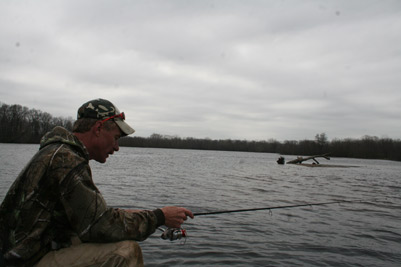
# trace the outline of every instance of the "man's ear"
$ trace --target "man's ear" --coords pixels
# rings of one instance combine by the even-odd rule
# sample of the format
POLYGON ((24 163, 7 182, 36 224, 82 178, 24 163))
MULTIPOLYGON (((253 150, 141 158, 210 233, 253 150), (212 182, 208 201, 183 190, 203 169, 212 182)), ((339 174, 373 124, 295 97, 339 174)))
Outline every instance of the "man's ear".
POLYGON ((93 126, 91 130, 92 130, 92 132, 96 137, 100 136, 100 133, 102 129, 103 125, 104 124, 100 121, 97 121, 93 126))

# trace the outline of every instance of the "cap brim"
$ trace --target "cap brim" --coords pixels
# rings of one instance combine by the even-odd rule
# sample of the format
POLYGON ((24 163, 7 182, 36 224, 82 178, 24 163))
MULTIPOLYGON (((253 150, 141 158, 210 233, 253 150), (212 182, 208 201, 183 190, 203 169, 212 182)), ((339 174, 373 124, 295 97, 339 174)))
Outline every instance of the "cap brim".
POLYGON ((135 130, 122 120, 120 119, 116 119, 114 120, 115 122, 123 133, 127 135, 131 134, 135 132, 135 130))

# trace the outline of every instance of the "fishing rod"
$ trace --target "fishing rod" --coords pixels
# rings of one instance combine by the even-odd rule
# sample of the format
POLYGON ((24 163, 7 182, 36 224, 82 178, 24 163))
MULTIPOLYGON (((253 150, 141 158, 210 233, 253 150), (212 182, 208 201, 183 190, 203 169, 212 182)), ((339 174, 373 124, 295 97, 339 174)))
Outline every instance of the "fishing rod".
MULTIPOLYGON (((266 210, 281 209, 285 209, 301 207, 309 207, 326 205, 346 203, 362 203, 377 202, 378 200, 377 198, 368 200, 367 199, 347 200, 340 200, 324 202, 310 203, 287 205, 275 206, 259 208, 240 209, 232 210, 228 210, 205 212, 193 213, 194 216, 201 216, 222 214, 229 213, 247 212, 252 211, 266 210)), ((182 238, 187 238, 187 233, 185 229, 181 228, 167 228, 169 229, 158 228, 163 232, 161 236, 162 239, 167 240, 173 241, 178 240, 182 238)))
POLYGON ((214 215, 218 214, 231 213, 245 212, 254 211, 265 210, 282 209, 311 206, 309 207, 317 206, 334 204, 349 203, 366 203, 374 201, 377 201, 377 199, 367 200, 361 199, 357 199, 359 200, 342 200, 325 202, 311 203, 298 204, 288 205, 276 206, 257 208, 242 209, 230 210, 215 211, 207 212, 194 213, 194 216, 214 215))

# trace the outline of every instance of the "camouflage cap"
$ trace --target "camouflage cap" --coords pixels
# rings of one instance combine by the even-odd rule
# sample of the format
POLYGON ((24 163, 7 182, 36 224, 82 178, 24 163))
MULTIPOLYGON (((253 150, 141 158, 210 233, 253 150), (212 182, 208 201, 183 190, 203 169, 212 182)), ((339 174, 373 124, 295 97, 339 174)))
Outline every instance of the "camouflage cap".
POLYGON ((136 131, 128 125, 124 120, 125 118, 124 113, 121 113, 110 101, 103 99, 99 98, 99 99, 92 100, 85 103, 78 109, 77 119, 86 118, 92 118, 102 120, 107 119, 111 117, 115 123, 116 123, 123 133, 127 135, 131 134, 136 131), (113 117, 114 116, 122 114, 122 116, 117 117, 113 117))

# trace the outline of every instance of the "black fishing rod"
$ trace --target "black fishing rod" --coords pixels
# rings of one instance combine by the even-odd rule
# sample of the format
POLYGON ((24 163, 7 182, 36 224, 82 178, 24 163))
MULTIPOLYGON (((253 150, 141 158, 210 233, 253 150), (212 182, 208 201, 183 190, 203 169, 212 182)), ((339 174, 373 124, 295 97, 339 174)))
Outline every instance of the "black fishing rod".
MULTIPOLYGON (((312 203, 308 203, 288 205, 275 206, 259 208, 240 209, 205 212, 193 213, 194 216, 216 215, 218 214, 233 213, 244 212, 264 210, 283 209, 302 207, 308 207, 327 205, 333 204, 350 203, 362 203, 377 202, 378 200, 376 197, 375 199, 365 200, 367 199, 347 200, 341 200, 324 202, 312 203)), ((162 239, 172 241, 177 240, 183 238, 187 239, 187 233, 185 229, 181 228, 167 228, 169 229, 158 228, 163 232, 161 236, 162 239)))
POLYGON ((245 212, 263 210, 284 209, 289 208, 304 207, 308 206, 310 207, 324 205, 336 204, 347 203, 366 203, 374 201, 377 201, 377 199, 371 200, 367 200, 360 199, 356 200, 342 200, 325 202, 313 203, 309 203, 299 204, 289 205, 275 206, 259 208, 242 209, 230 210, 217 211, 207 212, 194 213, 194 216, 198 216, 211 215, 229 213, 245 212))

